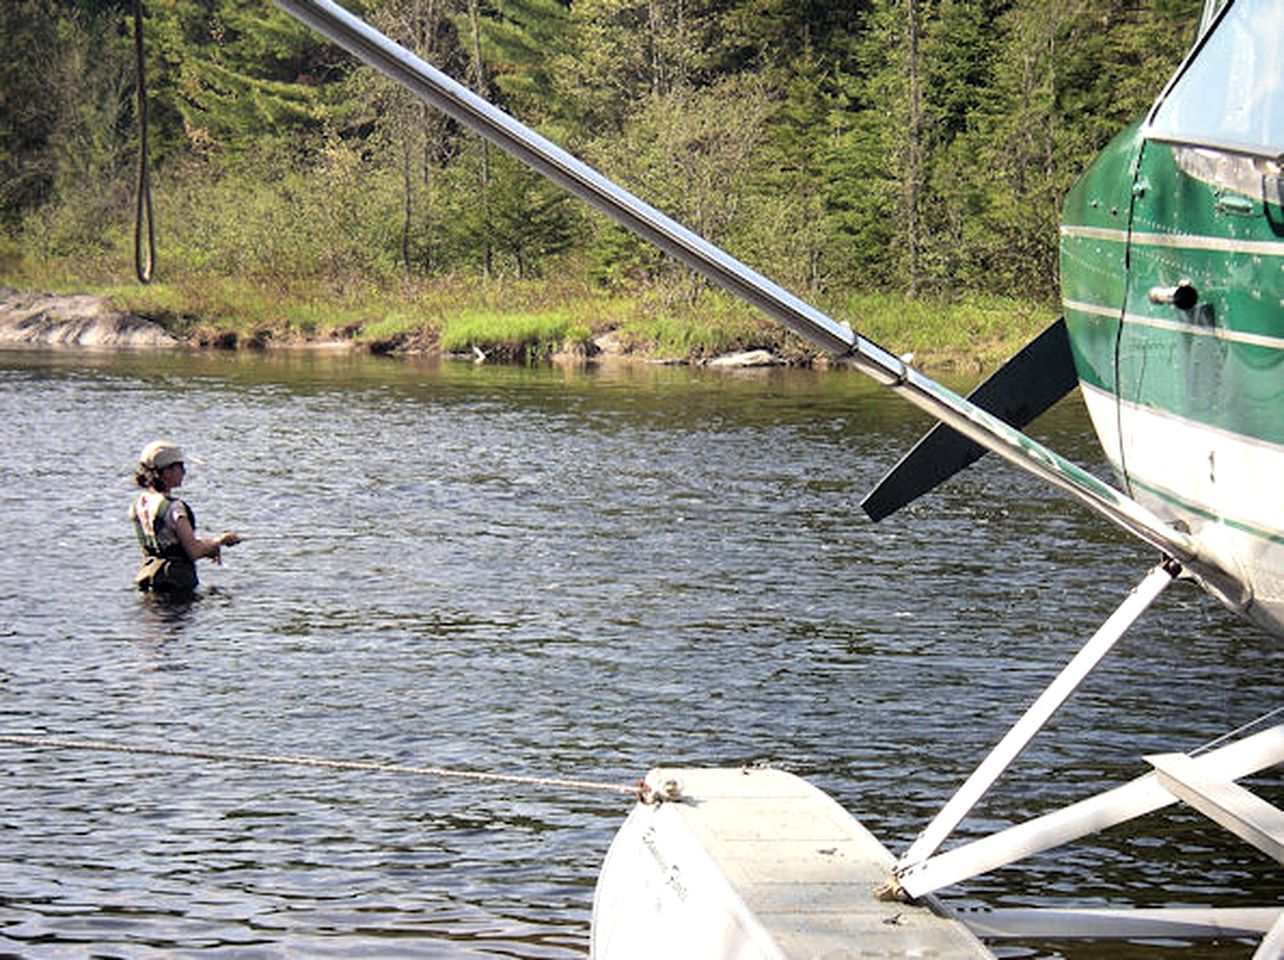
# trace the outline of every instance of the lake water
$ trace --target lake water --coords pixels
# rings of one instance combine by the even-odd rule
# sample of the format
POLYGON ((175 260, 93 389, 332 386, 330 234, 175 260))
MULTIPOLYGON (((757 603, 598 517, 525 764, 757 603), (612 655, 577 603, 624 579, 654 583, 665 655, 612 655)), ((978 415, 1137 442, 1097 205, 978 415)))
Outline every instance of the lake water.
MULTIPOLYGON (((858 501, 928 424, 923 416, 854 374, 731 373, 656 367, 581 372, 305 354, 269 355, 0 352, 0 530, 0 732, 237 754, 285 754, 629 785, 655 765, 772 763, 821 785, 899 853, 1017 715, 1154 562, 1149 550, 1007 466, 991 462, 879 526, 864 518, 858 501), (175 609, 144 602, 130 585, 138 554, 126 517, 136 453, 154 436, 172 437, 201 459, 182 488, 205 533, 235 527, 249 537, 219 567, 202 564, 204 599, 175 609)), ((0 744, 0 953, 32 957, 583 957, 597 869, 630 801, 616 793, 396 774, 0 744)), ((964 837, 1143 773, 1142 753, 1192 748, 1278 705, 1279 648, 1189 586, 1171 588, 964 826, 964 837)), ((1163 831, 1155 841, 1136 825, 963 886, 962 904, 1229 903, 1279 904, 1281 872, 1189 814, 1169 810, 1143 822, 1163 831)), ((1250 947, 1006 946, 1005 957, 1247 957, 1250 947)), ((1077 398, 1069 398, 1034 430, 1071 459, 1104 472, 1077 398)))

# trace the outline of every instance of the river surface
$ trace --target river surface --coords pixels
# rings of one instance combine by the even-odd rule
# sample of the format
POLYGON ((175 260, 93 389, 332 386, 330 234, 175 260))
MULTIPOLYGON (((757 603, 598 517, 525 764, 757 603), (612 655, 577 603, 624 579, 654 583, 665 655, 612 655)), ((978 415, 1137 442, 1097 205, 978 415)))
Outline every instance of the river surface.
MULTIPOLYGON (((899 853, 1012 721, 1154 562, 1150 552, 1059 494, 990 459, 930 498, 876 526, 862 515, 858 501, 928 424, 923 416, 854 374, 730 373, 658 367, 571 371, 306 354, 0 352, 0 647, 0 733, 243 755, 287 755, 629 785, 654 765, 778 765, 823 787, 899 853), (249 539, 202 569, 204 598, 181 608, 144 602, 130 585, 138 554, 126 516, 137 452, 157 435, 175 439, 196 457, 183 489, 205 533, 236 527, 249 539)), ((0 744, 0 954, 30 957, 584 957, 597 869, 630 801, 609 791, 200 758, 0 744)), ((1191 749, 1277 706, 1281 651, 1190 586, 1169 590, 962 828, 965 837, 1144 773, 1143 753, 1191 749)), ((1072 848, 961 886, 962 905, 1157 904, 1279 904, 1281 873, 1188 813, 1171 811, 1072 848)), ((1209 946, 1004 945, 1009 957, 1248 957, 1243 942, 1209 946)), ((1076 396, 1039 421, 1034 432, 1074 460, 1105 474, 1076 396)))

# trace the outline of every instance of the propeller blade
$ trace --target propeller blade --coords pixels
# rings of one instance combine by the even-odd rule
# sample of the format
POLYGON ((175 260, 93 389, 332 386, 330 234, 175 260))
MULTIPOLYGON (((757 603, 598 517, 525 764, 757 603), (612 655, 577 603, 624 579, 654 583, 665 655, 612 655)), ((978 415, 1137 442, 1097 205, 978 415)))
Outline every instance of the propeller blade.
MULTIPOLYGON (((1053 323, 971 393, 967 399, 1016 428, 1022 428, 1042 414, 1078 384, 1064 318, 1053 323)), ((981 457, 987 449, 942 423, 938 423, 886 474, 862 502, 862 507, 872 520, 880 521, 946 481, 981 457)))

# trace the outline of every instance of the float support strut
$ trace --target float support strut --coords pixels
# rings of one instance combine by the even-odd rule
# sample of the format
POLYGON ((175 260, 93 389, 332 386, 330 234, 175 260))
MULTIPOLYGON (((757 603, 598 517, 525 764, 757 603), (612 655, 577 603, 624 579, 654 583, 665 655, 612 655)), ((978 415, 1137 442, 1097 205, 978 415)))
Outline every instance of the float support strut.
MULTIPOLYGON (((1125 784, 927 858, 896 878, 902 895, 911 899, 922 897, 951 885, 1154 812, 1176 802, 1180 798, 1162 785, 1156 770, 1125 784)), ((1284 723, 1190 759, 1189 766, 1202 780, 1230 783, 1284 762, 1284 723)))
POLYGON ((902 874, 932 855, 1051 717, 1133 624, 1180 572, 1180 566, 1166 559, 1155 566, 1037 699, 970 776, 901 858, 895 869, 895 874, 902 874))

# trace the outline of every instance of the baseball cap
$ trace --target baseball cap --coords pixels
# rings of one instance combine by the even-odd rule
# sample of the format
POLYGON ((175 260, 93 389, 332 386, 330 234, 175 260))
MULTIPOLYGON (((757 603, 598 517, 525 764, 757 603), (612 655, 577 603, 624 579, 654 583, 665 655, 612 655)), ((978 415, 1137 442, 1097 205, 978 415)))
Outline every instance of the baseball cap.
POLYGON ((140 465, 146 468, 159 470, 176 463, 183 462, 188 459, 185 455, 181 447, 167 440, 157 440, 148 444, 143 450, 139 458, 140 465))

